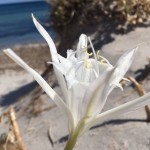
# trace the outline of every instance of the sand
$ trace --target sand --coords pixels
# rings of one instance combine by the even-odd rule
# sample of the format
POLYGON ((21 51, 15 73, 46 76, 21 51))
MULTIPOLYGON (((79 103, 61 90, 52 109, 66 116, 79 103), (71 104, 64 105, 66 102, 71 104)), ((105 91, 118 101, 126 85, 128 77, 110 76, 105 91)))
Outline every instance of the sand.
MULTIPOLYGON (((67 126, 67 119, 59 108, 55 107, 48 111, 43 112, 36 116, 32 115, 29 106, 27 110, 23 111, 26 106, 30 103, 33 97, 34 89, 34 85, 31 89, 30 83, 34 81, 32 77, 22 69, 19 67, 1 52, 0 57, 0 81, 1 79, 0 87, 0 91, 1 113, 7 109, 11 105, 13 105, 17 111, 17 115, 20 128, 23 139, 26 146, 28 150, 63 150, 66 142, 66 136, 68 135, 67 126), (48 137, 48 132, 49 130, 54 143, 54 145, 52 145, 48 137), (30 88, 30 90, 26 90, 30 88)), ((145 119, 146 119, 144 108, 142 108, 136 111, 123 115, 125 116, 118 117, 114 120, 110 120, 106 123, 101 123, 97 126, 80 137, 75 147, 75 150, 79 150, 83 149, 88 150, 109 150, 150 150, 150 125, 146 123, 145 119)), ((129 75, 133 75, 133 71, 143 67, 147 62, 147 57, 150 56, 150 52, 149 48, 150 44, 150 35, 150 28, 137 28, 136 30, 122 36, 115 36, 115 40, 113 42, 106 45, 102 48, 101 54, 109 59, 112 64, 114 64, 120 55, 126 50, 130 49, 134 47, 141 42, 145 41, 148 42, 140 46, 130 70, 127 74, 129 75)), ((45 66, 44 62, 50 61, 50 57, 48 47, 46 44, 38 45, 40 44, 31 44, 13 48, 28 64, 41 73, 45 70, 45 66)), ((132 91, 132 87, 126 87, 122 93, 118 88, 114 90, 109 97, 104 110, 106 110, 138 97, 137 93, 128 94, 132 91), (122 97, 128 95, 125 99, 122 97)), ((40 102, 38 108, 43 108, 47 106, 52 106, 55 104, 47 96, 45 93, 42 93, 40 102)), ((50 74, 50 85, 62 96, 60 88, 57 84, 54 74, 50 74)), ((147 92, 150 92, 150 81, 148 80, 144 83, 144 87, 147 92)), ((0 128, 0 135, 3 131, 7 131, 7 126, 1 123, 0 128)))

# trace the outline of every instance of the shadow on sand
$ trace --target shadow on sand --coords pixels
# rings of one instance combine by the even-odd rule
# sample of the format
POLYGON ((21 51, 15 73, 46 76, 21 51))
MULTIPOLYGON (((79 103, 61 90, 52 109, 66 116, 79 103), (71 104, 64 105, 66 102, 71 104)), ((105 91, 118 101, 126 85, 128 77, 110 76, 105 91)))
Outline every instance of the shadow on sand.
MULTIPOLYGON (((107 121, 103 123, 92 127, 90 130, 96 129, 100 127, 102 127, 106 125, 119 125, 128 123, 133 122, 137 122, 146 123, 146 119, 117 119, 113 120, 107 121)), ((62 143, 67 141, 69 136, 70 135, 67 135, 63 137, 58 140, 59 143, 62 143)))
MULTIPOLYGON (((70 23, 65 26, 61 27, 54 27, 56 31, 57 31, 60 38, 60 42, 58 47, 58 51, 61 55, 66 57, 67 52, 66 54, 67 49, 70 49, 74 45, 76 41, 78 41, 80 35, 83 33, 87 35, 89 35, 93 38, 92 42, 94 46, 95 50, 99 50, 106 44, 110 43, 115 40, 114 35, 123 35, 135 30, 136 27, 146 28, 150 26, 150 23, 148 22, 135 25, 128 25, 125 29, 125 26, 124 28, 125 22, 116 20, 110 20, 104 17, 102 18, 100 22, 91 24, 80 24, 80 17, 78 18, 79 17, 75 18, 70 22, 70 23)), ((74 48, 72 49, 77 49, 75 48, 74 48)))
MULTIPOLYGON (((43 91, 42 89, 36 81, 33 81, 29 83, 11 92, 7 94, 2 96, 0 99, 0 106, 5 107, 15 103, 16 102, 20 100, 20 98, 24 97, 25 96, 30 96, 32 93, 36 88, 40 88, 41 89, 41 93, 38 94, 40 95, 43 91)), ((43 72, 41 75, 47 82, 52 72, 52 65, 49 66, 47 66, 47 67, 43 72)), ((54 82, 52 86, 50 87, 55 88, 53 87, 57 86, 57 83, 54 82)), ((34 96, 34 93, 33 94, 34 96)))
POLYGON ((37 86, 38 85, 36 81, 34 81, 21 87, 7 94, 2 96, 2 98, 0 98, 0 106, 5 107, 15 103, 16 102, 20 100, 20 98, 21 98, 31 93, 37 86))

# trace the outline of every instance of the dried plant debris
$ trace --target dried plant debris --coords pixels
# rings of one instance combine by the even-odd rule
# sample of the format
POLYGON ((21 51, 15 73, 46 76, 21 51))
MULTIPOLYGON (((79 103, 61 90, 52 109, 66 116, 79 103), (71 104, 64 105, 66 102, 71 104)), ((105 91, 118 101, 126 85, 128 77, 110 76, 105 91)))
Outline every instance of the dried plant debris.
MULTIPOLYGON (((128 78, 134 85, 134 87, 135 91, 140 95, 138 96, 142 96, 146 93, 144 89, 141 84, 136 81, 137 80, 132 77, 128 77, 128 78)), ((150 106, 148 105, 146 105, 145 108, 145 110, 147 117, 146 121, 149 123, 150 121, 150 106)))
MULTIPOLYGON (((139 83, 134 77, 129 76, 129 77, 126 78, 131 81, 131 84, 133 88, 133 90, 128 93, 117 100, 118 101, 120 101, 125 98, 130 96, 131 95, 135 92, 140 96, 144 96, 142 95, 146 94, 146 92, 142 85, 143 82, 139 83)), ((150 106, 148 105, 145 106, 146 117, 147 115, 146 122, 149 123, 150 121, 150 106)), ((125 87, 125 81, 123 81, 125 80, 121 81, 122 86, 125 87)))
POLYGON ((8 135, 6 133, 2 133, 0 136, 0 150, 19 150, 15 144, 11 143, 8 139, 8 135))
MULTIPOLYGON (((134 93, 134 92, 138 92, 136 93, 140 96, 143 96, 146 92, 142 85, 143 83, 144 85, 144 82, 146 79, 147 81, 150 74, 150 57, 148 57, 148 64, 146 64, 144 68, 138 69, 135 73, 135 78, 130 76, 128 77, 127 77, 131 82, 131 86, 133 87, 133 91, 129 92, 128 94, 124 96, 120 99, 118 101, 122 100, 122 99, 127 97, 134 93)), ((150 121, 150 106, 148 105, 146 105, 145 108, 145 110, 147 118, 146 120, 148 124, 150 121)), ((122 80, 121 83, 121 84, 124 88, 126 84, 126 81, 122 80)))
POLYGON ((52 146, 53 147, 55 143, 54 142, 52 137, 51 128, 50 126, 47 132, 47 135, 50 142, 52 146))
POLYGON ((136 79, 134 79, 134 78, 130 76, 130 77, 127 78, 134 84, 134 87, 135 91, 140 95, 138 96, 143 96, 145 93, 145 91, 141 84, 136 81, 136 79))
POLYGON ((82 0, 84 1, 76 0, 46 0, 51 3, 53 7, 52 16, 52 18, 54 25, 58 25, 60 26, 64 25, 68 23, 73 19, 77 17, 80 17, 80 22, 83 23, 89 23, 96 22, 100 21, 102 17, 107 17, 108 19, 119 20, 131 25, 131 24, 135 24, 142 23, 147 20, 150 13, 150 0, 111 0, 113 1, 107 0, 101 0, 103 1, 95 0, 82 0))
POLYGON ((7 119, 7 125, 9 126, 9 130, 8 133, 1 133, 0 138, 0 150, 26 150, 26 148, 23 142, 20 132, 17 120, 16 121, 16 116, 15 112, 13 108, 10 108, 7 112, 3 113, 0 117, 2 121, 0 122, 3 123, 5 119, 6 121, 7 119))

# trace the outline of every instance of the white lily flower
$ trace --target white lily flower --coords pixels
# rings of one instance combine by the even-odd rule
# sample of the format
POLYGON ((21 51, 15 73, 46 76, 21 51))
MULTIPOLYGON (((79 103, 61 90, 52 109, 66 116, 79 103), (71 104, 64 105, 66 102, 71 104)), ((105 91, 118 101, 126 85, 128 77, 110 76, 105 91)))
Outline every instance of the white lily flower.
POLYGON ((84 132, 91 127, 96 123, 109 119, 113 118, 117 115, 120 115, 129 111, 136 109, 145 105, 149 103, 150 97, 150 93, 144 96, 130 102, 124 104, 115 108, 102 113, 101 112, 106 102, 107 98, 110 93, 115 87, 119 87, 122 89, 121 85, 119 83, 129 68, 132 62, 134 54, 137 48, 135 48, 121 56, 115 66, 112 66, 107 59, 97 54, 96 53, 90 40, 89 39, 90 43, 93 50, 94 58, 91 58, 91 54, 88 53, 87 44, 88 39, 86 35, 82 34, 79 39, 79 42, 76 51, 70 50, 67 51, 67 58, 62 57, 58 54, 54 43, 49 35, 46 31, 33 16, 33 21, 36 27, 41 34, 45 39, 49 45, 50 51, 52 58, 52 62, 56 76, 61 87, 64 95, 64 100, 58 96, 56 92, 52 89, 40 75, 30 67, 18 56, 10 49, 3 50, 5 53, 34 77, 36 81, 40 84, 43 89, 52 100, 65 112, 68 117, 69 123, 69 129, 70 135, 69 140, 66 146, 65 150, 69 149, 70 150, 73 148, 79 135, 84 132))

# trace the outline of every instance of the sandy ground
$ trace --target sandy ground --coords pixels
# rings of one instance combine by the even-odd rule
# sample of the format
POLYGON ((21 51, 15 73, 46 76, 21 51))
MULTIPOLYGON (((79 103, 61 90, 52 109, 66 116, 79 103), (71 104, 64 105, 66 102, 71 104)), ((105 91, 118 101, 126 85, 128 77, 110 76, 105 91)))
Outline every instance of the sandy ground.
MULTIPOLYGON (((33 78, 1 53, 0 56, 0 95, 1 111, 5 111, 11 104, 16 108, 17 112, 18 120, 22 135, 26 146, 28 150, 63 150, 66 142, 66 137, 68 133, 67 128, 67 120, 66 118, 59 108, 55 107, 48 111, 40 113, 38 116, 31 115, 30 108, 29 104, 33 97, 34 86, 31 88, 30 82, 33 82, 33 78), (54 142, 53 147, 48 137, 48 131, 51 130, 51 135, 54 142), (24 110, 25 106, 29 106, 28 109, 24 110), (30 88, 32 90, 27 90, 30 88)), ((120 117, 118 117, 114 120, 110 120, 106 123, 101 123, 97 126, 80 137, 76 145, 75 150, 79 150, 83 149, 88 150, 109 150, 150 150, 150 125, 146 123, 145 119, 146 117, 145 113, 144 108, 138 110, 125 115, 120 117)), ((133 71, 143 67, 147 62, 146 58, 150 56, 150 52, 149 48, 150 44, 150 28, 137 28, 135 31, 131 32, 126 35, 120 36, 115 36, 115 41, 109 44, 105 45, 102 49, 101 54, 109 59, 112 64, 114 64, 118 58, 124 51, 132 48, 141 42, 145 41, 148 42, 140 46, 130 70, 129 69, 128 75, 133 75, 133 71)), ((45 68, 44 61, 49 61, 49 54, 48 47, 44 44, 40 46, 36 45, 23 46, 21 51, 21 47, 14 48, 17 53, 34 68, 41 73, 45 68)), ((133 88, 129 87, 124 89, 124 93, 117 89, 114 90, 109 97, 104 110, 106 110, 133 99, 139 97, 135 92, 130 94, 133 88), (125 95, 129 95, 124 98, 125 95)), ((43 92, 40 98, 42 102, 40 104, 40 108, 43 108, 47 106, 53 106, 53 103, 43 92)), ((51 74, 50 79, 50 84, 62 97, 61 91, 58 85, 56 84, 55 75, 51 74)), ((147 92, 150 92, 150 81, 148 80, 144 83, 144 87, 147 92)), ((7 126, 1 123, 0 128, 0 134, 5 131, 7 131, 7 126)))

